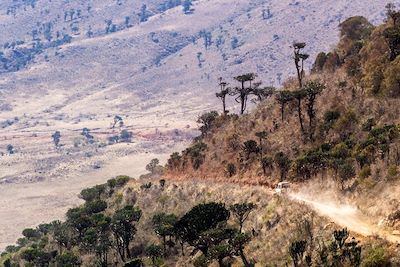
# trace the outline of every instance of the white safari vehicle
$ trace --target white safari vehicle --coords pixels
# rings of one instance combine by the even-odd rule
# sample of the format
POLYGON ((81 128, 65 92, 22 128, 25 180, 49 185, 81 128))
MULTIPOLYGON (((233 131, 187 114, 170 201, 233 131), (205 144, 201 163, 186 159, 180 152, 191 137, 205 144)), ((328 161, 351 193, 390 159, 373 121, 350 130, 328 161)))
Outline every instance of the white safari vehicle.
POLYGON ((279 194, 286 193, 289 191, 290 187, 290 183, 288 182, 281 182, 279 183, 278 183, 274 190, 275 192, 275 193, 279 194))

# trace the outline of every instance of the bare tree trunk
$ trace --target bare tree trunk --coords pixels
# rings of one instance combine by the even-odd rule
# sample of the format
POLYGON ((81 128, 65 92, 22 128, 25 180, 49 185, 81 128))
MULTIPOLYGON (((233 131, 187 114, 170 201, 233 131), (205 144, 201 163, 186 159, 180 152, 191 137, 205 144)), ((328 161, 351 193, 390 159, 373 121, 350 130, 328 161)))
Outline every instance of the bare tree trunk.
POLYGON ((299 96, 297 97, 298 113, 299 121, 301 129, 301 131, 304 135, 305 132, 303 122, 303 118, 301 104, 301 96, 299 96))
POLYGON ((227 114, 226 107, 226 100, 224 95, 222 100, 223 104, 223 112, 225 116, 227 114))
POLYGON ((239 251, 239 253, 245 267, 250 267, 252 266, 249 262, 245 256, 245 255, 242 248, 240 248, 239 251))

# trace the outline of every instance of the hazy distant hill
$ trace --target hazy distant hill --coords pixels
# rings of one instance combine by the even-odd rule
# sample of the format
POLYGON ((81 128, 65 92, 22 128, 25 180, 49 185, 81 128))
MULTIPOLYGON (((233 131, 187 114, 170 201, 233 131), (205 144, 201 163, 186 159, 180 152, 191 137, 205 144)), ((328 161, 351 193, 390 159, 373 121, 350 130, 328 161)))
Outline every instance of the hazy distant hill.
MULTIPOLYGON (((43 110, 55 104, 67 107, 83 98, 103 93, 118 99, 118 105, 111 105, 122 113, 140 106, 140 110, 163 104, 158 101, 169 101, 171 94, 177 94, 177 99, 199 97, 198 91, 212 94, 217 76, 229 77, 244 72, 255 71, 266 84, 278 85, 287 73, 292 73, 290 44, 295 40, 308 42, 308 51, 313 57, 316 52, 329 49, 337 40, 337 25, 346 18, 353 15, 364 15, 374 22, 382 21, 385 1, 340 1, 244 0, 205 0, 193 1, 190 11, 185 14, 182 1, 177 0, 135 1, 62 1, 22 0, 17 1, 2 1, 0 18, 2 34, 0 41, 2 48, 0 71, 4 73, 0 87, 1 93, 11 89, 14 93, 1 96, 2 101, 17 110, 20 102, 10 103, 17 92, 28 92, 40 95, 50 90, 63 91, 62 101, 57 98, 56 103, 43 103, 43 110), (142 104, 143 100, 150 100, 154 104, 142 104), (155 98, 153 94, 161 96, 155 98)), ((101 97, 93 100, 100 106, 112 107, 101 97)), ((79 103, 73 110, 83 112, 79 103)), ((24 113, 31 114, 32 110, 20 110, 24 113)), ((12 114, 5 112, 0 117, 6 117, 12 114)), ((192 104, 184 110, 192 109, 192 104)), ((14 111, 13 116, 20 115, 14 111)))

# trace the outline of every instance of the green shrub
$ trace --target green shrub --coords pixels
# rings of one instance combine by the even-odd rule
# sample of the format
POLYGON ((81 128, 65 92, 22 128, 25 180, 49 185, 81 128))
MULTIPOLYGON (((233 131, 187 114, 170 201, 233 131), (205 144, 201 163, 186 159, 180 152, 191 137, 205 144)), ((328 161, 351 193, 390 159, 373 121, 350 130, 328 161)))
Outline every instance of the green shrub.
POLYGON ((245 153, 247 161, 250 157, 250 155, 254 153, 255 154, 259 153, 260 149, 258 146, 257 142, 253 140, 249 140, 245 142, 244 141, 242 148, 244 153, 245 153))
POLYGON ((115 178, 116 182, 116 186, 119 187, 121 187, 125 185, 130 179, 130 177, 125 175, 121 175, 119 176, 118 176, 115 178))
POLYGON ((227 164, 226 168, 226 172, 230 178, 231 177, 234 176, 236 173, 236 166, 232 163, 228 163, 230 164, 227 164))
POLYGON ((396 165, 390 165, 388 169, 388 176, 391 178, 396 177, 398 174, 398 170, 396 165))
POLYGON ((359 177, 362 179, 364 179, 370 176, 371 174, 371 170, 369 166, 364 166, 359 173, 359 177))
POLYGON ((103 211, 107 208, 107 204, 105 201, 101 200, 93 200, 95 201, 86 202, 85 205, 85 210, 87 214, 93 214, 98 213, 103 211))
POLYGON ((354 129, 357 125, 358 120, 357 117, 356 113, 352 111, 348 111, 342 115, 336 122, 334 126, 335 130, 340 134, 342 140, 346 139, 353 133, 354 129))
POLYGON ((104 193, 106 188, 105 185, 97 185, 91 188, 83 189, 80 194, 80 197, 84 200, 88 202, 92 201, 96 199, 99 199, 102 193, 104 193))
POLYGON ((344 142, 337 144, 331 151, 331 156, 338 159, 344 159, 348 158, 351 154, 351 152, 348 147, 344 142))
POLYGON ((326 112, 325 111, 324 118, 323 128, 325 132, 328 132, 339 118, 340 118, 341 115, 339 111, 334 110, 330 110, 326 112))
POLYGON ((370 248, 370 249, 366 251, 361 264, 362 267, 380 267, 391 266, 388 258, 383 247, 378 247, 376 248, 370 248))
POLYGON ((62 254, 57 256, 56 258, 57 266, 64 267, 71 267, 80 266, 81 264, 81 262, 78 256, 74 255, 72 252, 68 251, 67 251, 62 254))
POLYGON ((184 152, 184 154, 190 157, 193 169, 198 170, 203 163, 204 163, 205 155, 204 153, 207 148, 207 145, 204 143, 200 141, 196 141, 191 147, 187 148, 184 152))
POLYGON ((372 129, 376 124, 375 119, 373 118, 368 118, 362 125, 362 129, 363 131, 367 131, 368 132, 372 130, 372 129))
POLYGON ((132 260, 124 264, 123 267, 143 267, 144 265, 143 261, 140 259, 136 259, 132 260))

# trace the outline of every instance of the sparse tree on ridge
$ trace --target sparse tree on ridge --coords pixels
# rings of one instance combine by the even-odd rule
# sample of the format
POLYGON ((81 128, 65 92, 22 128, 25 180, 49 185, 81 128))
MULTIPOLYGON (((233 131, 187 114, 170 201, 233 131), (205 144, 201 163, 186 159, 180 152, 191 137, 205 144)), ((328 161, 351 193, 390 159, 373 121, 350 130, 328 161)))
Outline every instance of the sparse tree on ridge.
POLYGON ((306 46, 306 43, 295 43, 293 44, 294 54, 294 59, 297 72, 298 80, 299 84, 299 88, 300 90, 303 86, 303 79, 305 75, 304 68, 304 61, 309 58, 309 55, 304 53, 302 53, 302 48, 303 50, 306 46))
POLYGON ((316 116, 315 103, 317 96, 321 94, 325 87, 323 84, 318 81, 309 81, 311 82, 307 82, 304 88, 306 102, 307 112, 309 119, 309 137, 310 141, 314 141, 314 135, 316 127, 316 120, 315 122, 316 116))
POLYGON ((283 90, 279 91, 276 97, 277 102, 280 104, 281 115, 281 119, 283 122, 284 118, 284 114, 285 108, 288 103, 293 100, 293 96, 291 91, 286 90, 283 90))
POLYGON ((254 73, 249 73, 247 74, 246 74, 234 77, 234 79, 241 83, 241 87, 235 87, 231 93, 231 95, 237 96, 235 99, 236 102, 241 104, 240 114, 243 114, 247 107, 247 101, 249 96, 252 91, 252 83, 254 80, 256 76, 254 73), (248 87, 245 83, 249 83, 248 87))
POLYGON ((294 60, 297 73, 298 83, 299 83, 299 87, 297 90, 292 93, 293 98, 296 99, 297 108, 300 127, 301 131, 304 135, 305 131, 303 122, 302 105, 302 100, 305 96, 305 92, 301 89, 303 89, 303 80, 305 75, 304 68, 304 61, 309 58, 309 54, 302 53, 302 49, 304 49, 306 45, 306 43, 295 43, 293 44, 294 54, 294 60))
POLYGON ((131 257, 131 253, 129 247, 130 242, 132 241, 136 232, 136 228, 133 223, 139 221, 142 215, 142 211, 139 208, 131 206, 127 206, 122 209, 117 210, 112 218, 111 226, 115 239, 118 253, 123 261, 131 257))
POLYGON ((220 92, 218 92, 216 93, 216 97, 221 99, 223 107, 223 114, 226 114, 230 111, 226 110, 226 96, 230 94, 231 89, 226 87, 227 85, 227 83, 223 81, 222 76, 219 80, 220 92))

